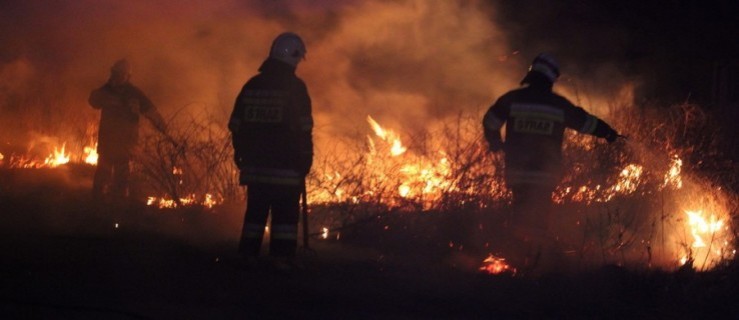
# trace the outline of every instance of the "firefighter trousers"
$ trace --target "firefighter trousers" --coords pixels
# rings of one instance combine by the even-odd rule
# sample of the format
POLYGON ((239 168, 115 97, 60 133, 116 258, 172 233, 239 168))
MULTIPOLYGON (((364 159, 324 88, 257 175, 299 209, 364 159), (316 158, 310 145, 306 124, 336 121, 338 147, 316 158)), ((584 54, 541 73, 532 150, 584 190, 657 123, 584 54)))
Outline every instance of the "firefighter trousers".
POLYGON ((239 248, 240 254, 247 257, 259 256, 268 216, 271 216, 271 224, 269 228, 269 255, 279 257, 291 257, 295 255, 297 244, 299 213, 299 201, 301 189, 299 186, 289 186, 265 184, 248 184, 247 189, 247 205, 239 248))
POLYGON ((94 200, 102 200, 106 194, 115 199, 124 199, 128 194, 128 187, 130 172, 129 161, 129 157, 112 157, 101 154, 98 160, 96 171, 94 175, 92 191, 94 200))

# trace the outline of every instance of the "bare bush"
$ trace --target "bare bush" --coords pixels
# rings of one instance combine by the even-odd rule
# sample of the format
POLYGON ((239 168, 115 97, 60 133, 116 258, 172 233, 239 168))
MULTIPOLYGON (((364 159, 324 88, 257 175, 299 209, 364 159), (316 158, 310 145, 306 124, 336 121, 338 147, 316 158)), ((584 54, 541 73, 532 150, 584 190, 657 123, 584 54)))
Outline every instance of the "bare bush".
POLYGON ((238 174, 233 162, 233 152, 229 134, 225 128, 206 115, 198 117, 181 115, 168 120, 168 130, 166 134, 150 131, 142 136, 140 149, 135 159, 134 171, 143 176, 158 197, 169 197, 181 206, 182 200, 195 196, 200 203, 206 195, 217 197, 219 201, 226 199, 235 200, 243 197, 243 192, 238 186, 238 174))

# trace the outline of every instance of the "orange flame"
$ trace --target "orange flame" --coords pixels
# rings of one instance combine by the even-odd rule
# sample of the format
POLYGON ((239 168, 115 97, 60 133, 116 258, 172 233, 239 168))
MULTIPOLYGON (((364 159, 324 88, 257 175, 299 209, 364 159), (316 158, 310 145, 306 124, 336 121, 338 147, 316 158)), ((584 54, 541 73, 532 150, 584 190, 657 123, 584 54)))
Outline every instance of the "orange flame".
POLYGON ((54 152, 47 157, 45 161, 45 164, 51 167, 55 167, 69 163, 70 159, 70 155, 65 152, 66 143, 64 143, 60 150, 56 147, 54 148, 54 152))
POLYGON ((197 197, 197 195, 193 194, 188 195, 187 197, 179 198, 179 202, 169 197, 162 197, 148 196, 146 204, 149 206, 155 206, 161 209, 173 209, 181 206, 186 207, 198 205, 208 208, 212 208, 223 203, 224 201, 223 197, 219 195, 215 195, 207 193, 201 198, 197 197))
POLYGON ((505 273, 510 272, 515 275, 516 271, 517 270, 506 263, 504 258, 495 256, 490 253, 487 258, 483 260, 483 265, 478 269, 489 274, 501 274, 505 273))
POLYGON ((97 143, 96 143, 92 146, 85 146, 83 151, 84 153, 84 163, 86 163, 92 165, 97 165, 98 160, 99 156, 97 152, 97 143))
POLYGON ((403 146, 399 136, 395 134, 392 130, 387 130, 381 127, 372 117, 368 115, 367 120, 377 136, 383 140, 392 144, 390 151, 393 156, 398 156, 406 152, 407 148, 403 146))

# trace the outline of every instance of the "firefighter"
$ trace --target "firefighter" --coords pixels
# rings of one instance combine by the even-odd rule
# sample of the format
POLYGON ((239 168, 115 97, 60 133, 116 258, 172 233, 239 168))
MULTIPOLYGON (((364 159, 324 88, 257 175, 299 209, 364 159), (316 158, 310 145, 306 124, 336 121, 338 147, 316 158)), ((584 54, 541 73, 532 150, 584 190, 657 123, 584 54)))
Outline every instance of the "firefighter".
POLYGON ((129 196, 128 184, 130 172, 129 163, 138 140, 139 120, 141 114, 148 119, 156 129, 162 132, 166 132, 166 124, 153 103, 143 92, 129 81, 131 76, 131 65, 125 58, 115 62, 111 68, 109 80, 101 87, 91 92, 88 102, 95 109, 101 110, 101 115, 99 127, 97 151, 99 155, 97 166, 93 181, 92 191, 94 200, 102 201, 109 197, 115 200, 122 200, 129 196))
POLYGON ((610 143, 614 142, 620 135, 604 121, 594 116, 552 91, 553 85, 560 76, 559 65, 551 55, 542 53, 535 58, 521 83, 522 87, 508 92, 499 98, 489 109, 484 116, 483 121, 484 134, 491 152, 504 151, 504 176, 507 186, 512 192, 513 198, 510 222, 512 233, 511 237, 517 241, 515 250, 525 250, 525 257, 519 259, 518 264, 523 268, 534 268, 540 261, 543 247, 549 247, 555 236, 549 228, 551 210, 551 195, 560 180, 562 172, 562 145, 565 128, 569 128, 581 133, 603 138, 610 143), (505 123, 505 143, 501 136, 501 131, 505 123))
POLYGON ((313 154, 311 100, 305 84, 295 73, 297 65, 305 58, 306 48, 300 36, 287 31, 274 39, 268 56, 259 69, 259 73, 247 81, 237 97, 228 127, 232 134, 235 162, 240 171, 240 184, 247 186, 247 204, 238 253, 252 266, 259 256, 268 216, 271 215, 269 250, 270 261, 278 268, 292 269, 296 266, 294 258, 297 244, 300 193, 304 192, 304 181, 312 166, 313 154))

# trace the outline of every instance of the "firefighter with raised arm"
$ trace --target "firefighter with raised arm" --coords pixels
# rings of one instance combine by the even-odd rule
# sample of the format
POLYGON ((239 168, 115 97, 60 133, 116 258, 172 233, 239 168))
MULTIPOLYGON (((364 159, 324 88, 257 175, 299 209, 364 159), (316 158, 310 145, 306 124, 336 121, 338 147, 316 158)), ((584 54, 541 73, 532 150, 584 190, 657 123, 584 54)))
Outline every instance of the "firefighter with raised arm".
POLYGON ((115 62, 110 71, 110 76, 107 82, 101 87, 92 91, 88 101, 93 108, 101 110, 101 115, 99 127, 97 151, 99 155, 96 171, 93 180, 93 199, 99 201, 111 198, 116 201, 124 199, 128 196, 129 190, 128 184, 130 173, 129 163, 138 140, 140 115, 144 116, 162 133, 166 133, 166 126, 165 122, 150 99, 138 88, 130 83, 131 73, 131 65, 125 58, 115 62))
POLYGON ((240 185, 247 185, 247 204, 239 248, 239 252, 249 265, 257 262, 267 219, 271 215, 269 255, 274 266, 281 269, 295 268, 294 260, 297 244, 300 193, 304 191, 304 180, 312 165, 313 154, 311 101, 305 84, 295 73, 297 65, 306 56, 306 48, 302 39, 295 33, 285 32, 274 38, 268 57, 262 64, 258 73, 244 85, 236 100, 229 124, 229 129, 232 133, 235 161, 240 171, 240 185))
POLYGON ((562 147, 565 128, 569 128, 583 134, 587 134, 606 139, 610 144, 618 138, 619 134, 605 122, 552 91, 553 85, 560 75, 559 65, 551 55, 544 53, 538 55, 533 61, 527 74, 521 82, 522 87, 508 92, 499 98, 484 115, 483 124, 485 137, 492 152, 504 151, 504 169, 506 186, 512 191, 513 199, 510 221, 512 232, 511 236, 519 247, 510 249, 525 252, 525 256, 517 262, 521 268, 545 267, 540 260, 542 253, 551 255, 551 252, 542 252, 542 248, 550 246, 553 239, 549 225, 551 217, 551 196, 561 178, 562 172, 562 147), (501 132, 505 123, 505 141, 502 141, 501 132))

